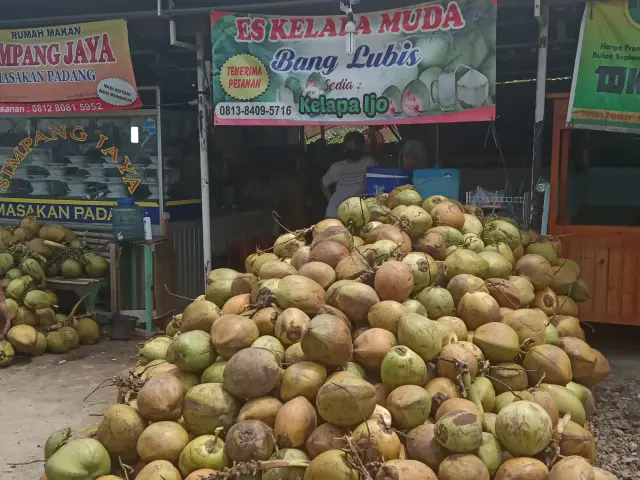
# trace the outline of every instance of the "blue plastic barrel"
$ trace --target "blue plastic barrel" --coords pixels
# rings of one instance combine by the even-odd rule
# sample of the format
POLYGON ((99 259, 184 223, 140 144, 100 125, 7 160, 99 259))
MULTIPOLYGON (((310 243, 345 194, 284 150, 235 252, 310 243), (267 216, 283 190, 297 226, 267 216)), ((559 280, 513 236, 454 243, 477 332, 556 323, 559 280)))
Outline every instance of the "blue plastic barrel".
POLYGON ((413 184, 419 194, 425 199, 434 195, 441 195, 453 199, 459 200, 460 180, 460 169, 423 169, 413 171, 413 184))
POLYGON ((402 169, 396 169, 372 167, 368 167, 366 173, 366 192, 368 196, 373 196, 391 192, 394 188, 411 183, 411 171, 402 169))

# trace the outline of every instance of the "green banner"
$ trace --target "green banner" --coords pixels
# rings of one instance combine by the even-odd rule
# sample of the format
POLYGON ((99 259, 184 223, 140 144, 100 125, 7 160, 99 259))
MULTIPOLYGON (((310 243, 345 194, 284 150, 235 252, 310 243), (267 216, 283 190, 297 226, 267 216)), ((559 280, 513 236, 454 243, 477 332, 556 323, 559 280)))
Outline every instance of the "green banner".
POLYGON ((607 2, 587 4, 582 22, 575 67, 567 123, 576 128, 629 132, 640 132, 640 3, 635 0, 613 0, 607 2))

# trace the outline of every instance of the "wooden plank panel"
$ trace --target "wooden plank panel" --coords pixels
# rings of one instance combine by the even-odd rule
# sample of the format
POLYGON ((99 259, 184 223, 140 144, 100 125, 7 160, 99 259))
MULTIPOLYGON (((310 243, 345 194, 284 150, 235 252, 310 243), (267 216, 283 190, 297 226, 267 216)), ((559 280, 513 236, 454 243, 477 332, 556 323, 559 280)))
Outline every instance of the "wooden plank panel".
POLYGON ((609 256, 609 248, 604 245, 597 245, 595 251, 595 276, 593 284, 590 284, 593 301, 593 310, 594 316, 600 317, 599 321, 603 322, 607 322, 607 300, 609 256))
MULTIPOLYGON (((590 243, 588 239, 580 238, 579 241, 576 237, 576 242, 580 241, 582 243, 582 251, 580 261, 581 267, 581 277, 586 283, 591 292, 593 293, 595 273, 595 261, 596 255, 595 248, 590 243)), ((589 301, 580 303, 579 306, 580 316, 585 318, 592 319, 593 317, 593 297, 589 301)))
POLYGON ((623 247, 617 245, 610 248, 609 253, 609 266, 607 282, 607 303, 606 310, 607 316, 610 322, 614 322, 619 318, 621 313, 622 291, 623 265, 622 267, 623 255, 623 247))
POLYGON ((637 310, 635 304, 636 295, 638 280, 637 269, 635 268, 638 262, 638 252, 636 248, 632 246, 626 246, 623 258, 622 287, 621 317, 626 318, 635 318, 637 310))

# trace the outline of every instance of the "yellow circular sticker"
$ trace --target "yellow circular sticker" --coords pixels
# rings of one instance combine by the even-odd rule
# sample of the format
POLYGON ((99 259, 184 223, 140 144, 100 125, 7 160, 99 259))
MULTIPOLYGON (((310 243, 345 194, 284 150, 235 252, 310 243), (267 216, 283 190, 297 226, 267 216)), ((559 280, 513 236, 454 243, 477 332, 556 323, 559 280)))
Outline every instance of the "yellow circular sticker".
POLYGON ((248 54, 240 54, 229 58, 223 65, 220 74, 220 78, 221 86, 228 95, 239 100, 251 100, 257 98, 267 90, 269 86, 269 75, 267 70, 263 63, 257 58, 248 54))

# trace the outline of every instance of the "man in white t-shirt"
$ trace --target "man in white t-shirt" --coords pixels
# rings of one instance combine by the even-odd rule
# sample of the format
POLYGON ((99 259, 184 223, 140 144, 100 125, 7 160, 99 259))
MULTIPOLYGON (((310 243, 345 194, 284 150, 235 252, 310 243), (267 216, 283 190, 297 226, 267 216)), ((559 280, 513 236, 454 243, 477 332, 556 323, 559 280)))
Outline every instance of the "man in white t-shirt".
POLYGON ((364 136, 359 132, 353 131, 346 134, 343 143, 346 159, 332 164, 322 179, 322 190, 328 202, 326 213, 326 218, 337 218, 338 206, 348 198, 363 195, 366 191, 366 167, 376 166, 376 161, 371 157, 364 155, 365 143, 364 136))

